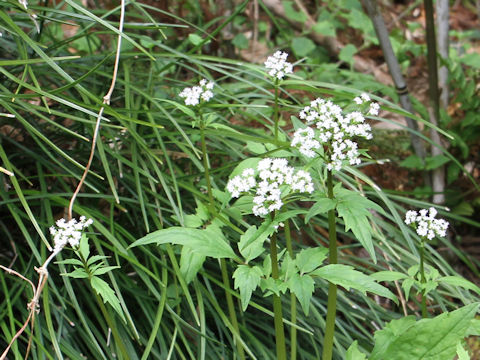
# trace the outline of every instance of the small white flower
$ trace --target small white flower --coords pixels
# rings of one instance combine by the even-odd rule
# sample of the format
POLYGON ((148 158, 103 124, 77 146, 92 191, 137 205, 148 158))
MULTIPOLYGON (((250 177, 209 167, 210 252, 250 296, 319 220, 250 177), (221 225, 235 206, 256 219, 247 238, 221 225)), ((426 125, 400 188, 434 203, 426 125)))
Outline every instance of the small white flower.
POLYGON ((88 219, 87 220, 85 216, 81 216, 79 221, 72 219, 68 222, 63 218, 56 221, 56 227, 52 225, 49 229, 50 233, 53 237, 54 245, 53 251, 57 253, 61 250, 68 244, 72 247, 78 247, 82 234, 83 229, 89 226, 93 223, 93 219, 88 219))
POLYGON ((435 237, 445 237, 449 224, 446 220, 442 219, 436 219, 437 211, 435 208, 431 207, 428 209, 422 209, 418 212, 411 210, 407 211, 405 218, 405 222, 407 225, 411 225, 415 228, 418 235, 427 239, 431 240, 435 237))
POLYGON ((260 179, 257 183, 254 177, 255 170, 250 168, 243 171, 242 174, 234 177, 227 183, 227 189, 232 195, 233 198, 238 197, 243 193, 249 193, 252 189, 255 194, 253 200, 253 204, 252 212, 257 216, 264 216, 276 210, 280 210, 283 205, 282 194, 284 198, 293 192, 305 192, 312 193, 314 189, 312 180, 310 174, 303 170, 296 171, 293 167, 289 166, 287 160, 282 158, 266 158, 259 161, 256 170, 260 179))
POLYGON ((195 86, 190 88, 185 88, 180 92, 179 96, 184 99, 186 105, 195 106, 199 104, 203 101, 204 102, 208 102, 213 97, 213 93, 211 90, 213 89, 214 85, 213 81, 207 82, 207 79, 203 79, 199 82, 199 86, 195 86))
POLYGON ((284 76, 293 72, 293 65, 286 61, 288 54, 284 52, 278 51, 273 54, 274 55, 268 57, 264 64, 268 71, 269 70, 268 74, 274 78, 282 80, 284 76))

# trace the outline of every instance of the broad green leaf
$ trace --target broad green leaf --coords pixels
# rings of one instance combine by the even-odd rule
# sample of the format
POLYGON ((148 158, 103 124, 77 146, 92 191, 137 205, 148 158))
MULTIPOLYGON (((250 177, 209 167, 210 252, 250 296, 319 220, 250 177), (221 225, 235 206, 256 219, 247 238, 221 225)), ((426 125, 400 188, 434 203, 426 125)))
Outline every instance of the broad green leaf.
POLYGON ((370 275, 370 277, 377 281, 377 282, 388 281, 394 281, 403 279, 408 278, 408 275, 399 272, 393 271, 380 271, 370 275))
POLYGON ((247 141, 246 146, 247 150, 252 153, 255 154, 262 154, 266 152, 267 150, 264 144, 257 142, 251 141, 247 141))
POLYGON ((292 40, 291 47, 294 53, 297 57, 304 57, 306 56, 313 51, 316 47, 315 43, 310 39, 305 37, 297 37, 292 40))
POLYGON ((235 176, 240 175, 243 171, 244 170, 248 168, 252 168, 256 170, 258 164, 261 159, 262 158, 247 158, 239 163, 233 170, 230 175, 230 179, 234 177, 235 176))
POLYGON ((437 279, 438 282, 441 283, 449 284, 454 286, 458 286, 475 292, 480 295, 480 288, 476 285, 473 283, 462 277, 456 276, 445 276, 447 277, 442 277, 437 279))
POLYGON ((119 266, 103 266, 105 267, 101 267, 92 272, 92 275, 97 276, 102 275, 106 273, 115 269, 117 269, 121 267, 119 266))
POLYGON ((406 278, 402 283, 402 288, 404 289, 405 295, 406 300, 410 299, 409 298, 411 288, 415 282, 413 279, 409 278, 406 278))
POLYGON ((456 353, 456 346, 467 334, 472 320, 477 312, 479 304, 475 303, 461 308, 452 312, 446 312, 431 319, 424 319, 416 321, 411 317, 391 321, 385 328, 375 333, 375 337, 376 343, 369 360, 381 360, 385 359, 408 360, 418 359, 427 360, 434 360, 453 359, 456 353))
POLYGON ((238 258, 221 233, 208 229, 197 229, 178 227, 171 227, 169 228, 155 231, 136 241, 129 247, 141 246, 151 244, 158 244, 156 245, 171 243, 169 244, 185 245, 191 247, 194 251, 200 255, 216 258, 238 258))
POLYGON ((202 43, 203 40, 199 35, 192 33, 188 35, 188 39, 192 44, 196 46, 202 43))
POLYGON ((312 28, 313 31, 324 36, 336 37, 336 30, 331 21, 325 20, 316 23, 312 28))
POLYGON ((75 268, 72 272, 68 273, 64 273, 60 274, 63 276, 66 276, 74 278, 87 278, 89 277, 84 268, 75 268))
POLYGON ((328 198, 318 198, 315 203, 310 209, 307 214, 305 218, 305 223, 308 223, 311 218, 319 214, 326 213, 330 210, 334 209, 335 208, 337 203, 336 200, 328 198))
POLYGON ((351 266, 340 264, 330 264, 313 271, 311 274, 322 278, 329 281, 334 284, 342 286, 348 290, 352 288, 362 292, 362 293, 369 292, 388 298, 397 303, 398 301, 395 295, 389 290, 383 286, 377 283, 370 277, 356 270, 351 266))
POLYGON ((296 264, 299 270, 301 275, 308 273, 312 271, 321 266, 323 262, 327 257, 328 249, 323 247, 314 247, 312 248, 302 249, 296 256, 296 264))
POLYGON ((347 351, 346 354, 346 360, 367 360, 366 355, 361 352, 360 351, 358 348, 358 342, 355 340, 350 346, 347 351))
POLYGON ((194 279, 198 272, 202 267, 206 257, 203 255, 199 254, 193 249, 189 246, 183 246, 181 253, 180 262, 180 270, 187 284, 191 282, 194 279))
POLYGON ((257 266, 251 267, 247 265, 239 265, 235 271, 232 276, 234 280, 234 285, 235 289, 239 289, 241 298, 242 308, 243 312, 247 309, 252 293, 257 287, 260 283, 263 274, 261 269, 257 266))
POLYGON ((426 160, 426 170, 432 170, 442 166, 450 161, 450 159, 444 155, 439 155, 432 157, 428 157, 424 160, 426 160))
POLYGON ((283 0, 282 3, 284 8, 285 14, 289 19, 294 21, 297 22, 303 23, 307 20, 307 16, 302 10, 298 11, 293 7, 294 2, 292 1, 283 0))
POLYGON ((290 279, 288 283, 288 287, 290 288, 291 292, 295 294, 300 303, 305 314, 308 315, 309 311, 310 303, 311 298, 314 291, 314 281, 311 276, 307 275, 302 276, 298 274, 294 274, 290 279))
POLYGON ((275 279, 271 277, 265 279, 262 278, 260 284, 262 291, 266 292, 264 296, 268 296, 272 294, 272 293, 278 296, 279 296, 283 293, 285 293, 288 288, 288 284, 284 281, 279 279, 275 279))
POLYGON ((357 48, 352 44, 349 44, 344 47, 341 50, 339 54, 339 59, 349 64, 352 64, 353 62, 353 57, 356 52, 357 52, 357 48))
POLYGON ((120 305, 120 303, 115 293, 105 281, 98 277, 93 276, 90 283, 95 292, 100 295, 105 303, 109 303, 118 314, 124 322, 126 322, 123 311, 120 305))
POLYGON ((259 230, 255 226, 251 226, 240 238, 240 240, 238 244, 238 248, 240 252, 245 259, 246 264, 251 260, 259 256, 264 250, 263 245, 265 241, 271 234, 274 230, 273 226, 271 226, 271 231, 260 226, 259 230))
POLYGON ((400 166, 412 169, 422 169, 425 167, 424 163, 422 159, 416 155, 411 155, 399 163, 400 166))

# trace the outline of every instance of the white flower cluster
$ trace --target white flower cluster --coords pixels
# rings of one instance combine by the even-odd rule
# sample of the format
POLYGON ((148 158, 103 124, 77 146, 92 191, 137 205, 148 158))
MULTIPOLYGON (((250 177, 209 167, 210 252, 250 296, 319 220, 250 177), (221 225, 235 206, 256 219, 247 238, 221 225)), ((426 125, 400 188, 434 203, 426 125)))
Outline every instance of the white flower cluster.
POLYGON ((355 97, 353 100, 357 105, 361 105, 365 103, 369 103, 369 109, 367 113, 368 115, 372 115, 374 116, 378 115, 380 107, 378 103, 374 102, 372 102, 370 97, 367 93, 362 93, 359 97, 355 97))
POLYGON ((441 237, 445 237, 449 224, 446 220, 442 219, 436 219, 437 211, 435 208, 431 207, 428 209, 423 209, 418 212, 411 210, 407 211, 405 219, 405 223, 408 225, 412 224, 415 228, 418 235, 427 239, 432 240, 436 236, 441 237))
POLYGON ((264 158, 258 164, 256 170, 252 168, 246 168, 241 174, 234 177, 227 183, 227 189, 232 195, 232 197, 237 198, 243 193, 247 193, 253 189, 255 193, 253 200, 254 205, 252 209, 255 216, 264 216, 276 210, 278 210, 283 206, 282 195, 283 193, 283 198, 293 192, 305 192, 312 193, 314 189, 312 180, 310 175, 307 171, 301 170, 295 171, 294 167, 289 166, 287 159, 277 158, 264 158), (280 189, 284 185, 290 186, 290 192, 286 192, 285 189, 280 189), (259 181, 255 180, 255 173, 258 173, 259 181))
POLYGON ((213 96, 212 90, 214 86, 214 82, 210 81, 208 83, 206 79, 202 79, 199 83, 199 85, 194 87, 188 88, 183 89, 179 96, 185 99, 185 104, 194 106, 198 105, 201 101, 208 102, 213 96))
MULTIPOLYGON (((349 165, 356 165, 360 163, 357 143, 351 140, 352 137, 363 137, 370 140, 372 137, 370 124, 365 123, 365 118, 361 112, 356 111, 344 114, 343 109, 339 106, 328 100, 317 98, 302 110, 299 114, 300 119, 305 120, 307 124, 313 124, 316 131, 310 127, 302 128, 295 131, 291 144, 291 146, 298 148, 303 155, 314 158, 316 154, 315 150, 320 148, 322 145, 326 145, 327 165, 328 170, 340 170, 344 161, 348 161, 349 165)), ((367 94, 362 94, 362 96, 353 100, 358 104, 371 100, 367 94)))
POLYGON ((264 64, 269 71, 269 75, 277 79, 282 80, 285 75, 293 72, 293 65, 286 61, 288 54, 284 52, 278 51, 273 54, 274 55, 268 57, 264 64))
POLYGON ((78 247, 82 234, 83 229, 89 226, 93 223, 93 219, 88 219, 87 220, 85 216, 81 216, 79 221, 72 219, 68 222, 63 218, 56 221, 56 226, 58 227, 53 226, 49 229, 54 241, 54 247, 53 251, 57 253, 68 243, 73 247, 78 247))

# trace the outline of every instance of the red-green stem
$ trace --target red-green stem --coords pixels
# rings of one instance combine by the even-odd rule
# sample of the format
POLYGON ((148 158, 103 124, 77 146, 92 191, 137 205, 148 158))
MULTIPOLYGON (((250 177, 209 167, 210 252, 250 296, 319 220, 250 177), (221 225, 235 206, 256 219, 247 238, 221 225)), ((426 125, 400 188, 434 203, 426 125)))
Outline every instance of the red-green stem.
MULTIPOLYGON (((240 334, 238 322, 232 296, 230 292, 231 290, 226 260, 221 257, 220 262, 222 277, 230 320, 235 331, 240 334)), ((204 175, 206 180, 209 203, 209 207, 211 214, 216 214, 216 212, 212 189, 209 172, 209 164, 206 146, 204 126, 203 118, 200 115, 200 124, 201 142, 202 154, 204 169, 204 175)), ((235 340, 239 359, 245 359, 245 355, 243 347, 240 341, 235 340)))
MULTIPOLYGON (((421 240, 420 251, 420 269, 421 283, 424 284, 426 283, 424 268, 424 242, 425 241, 421 240)), ((426 297, 425 290, 422 290, 421 295, 421 304, 422 318, 427 318, 428 314, 426 304, 426 297)))
MULTIPOLYGON (((291 335, 290 339, 291 353, 290 360, 296 360, 297 356, 297 330, 295 326, 292 326, 291 329, 291 335)), ((284 228, 286 240, 286 245, 289 256, 293 259, 294 256, 293 251, 291 235, 290 230, 289 220, 287 219, 284 224, 284 228)), ((294 293, 291 293, 291 324, 296 325, 297 322, 296 297, 294 293)))
MULTIPOLYGON (((276 339, 276 344, 277 360, 286 360, 286 348, 283 321, 282 306, 281 299, 279 295, 274 294, 273 297, 274 323, 276 339)), ((277 254, 276 235, 275 233, 271 236, 270 243, 270 250, 272 270, 272 278, 276 280, 279 278, 278 259, 277 254)))
MULTIPOLYGON (((333 351, 334 331, 335 327, 337 292, 337 285, 330 283, 328 290, 327 312, 325 333, 322 360, 328 360, 332 359, 333 351)), ((328 212, 329 234, 329 264, 335 264, 338 262, 337 255, 337 246, 336 223, 335 209, 333 209, 328 212)), ((327 182, 328 196, 331 200, 334 198, 333 191, 333 180, 331 171, 328 171, 327 176, 327 182)))

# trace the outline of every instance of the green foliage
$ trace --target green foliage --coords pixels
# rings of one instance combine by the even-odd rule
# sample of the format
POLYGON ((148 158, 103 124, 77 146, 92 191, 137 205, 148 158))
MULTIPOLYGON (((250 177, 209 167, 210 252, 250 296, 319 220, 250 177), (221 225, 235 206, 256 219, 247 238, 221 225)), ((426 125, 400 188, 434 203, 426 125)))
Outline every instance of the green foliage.
POLYGON ((380 330, 375 333, 375 346, 369 358, 370 360, 383 359, 440 359, 452 359, 455 355, 457 350, 457 346, 468 333, 469 327, 478 309, 478 304, 473 303, 452 312, 446 312, 432 319, 424 319, 417 321, 411 316, 390 322, 384 329, 380 330))

